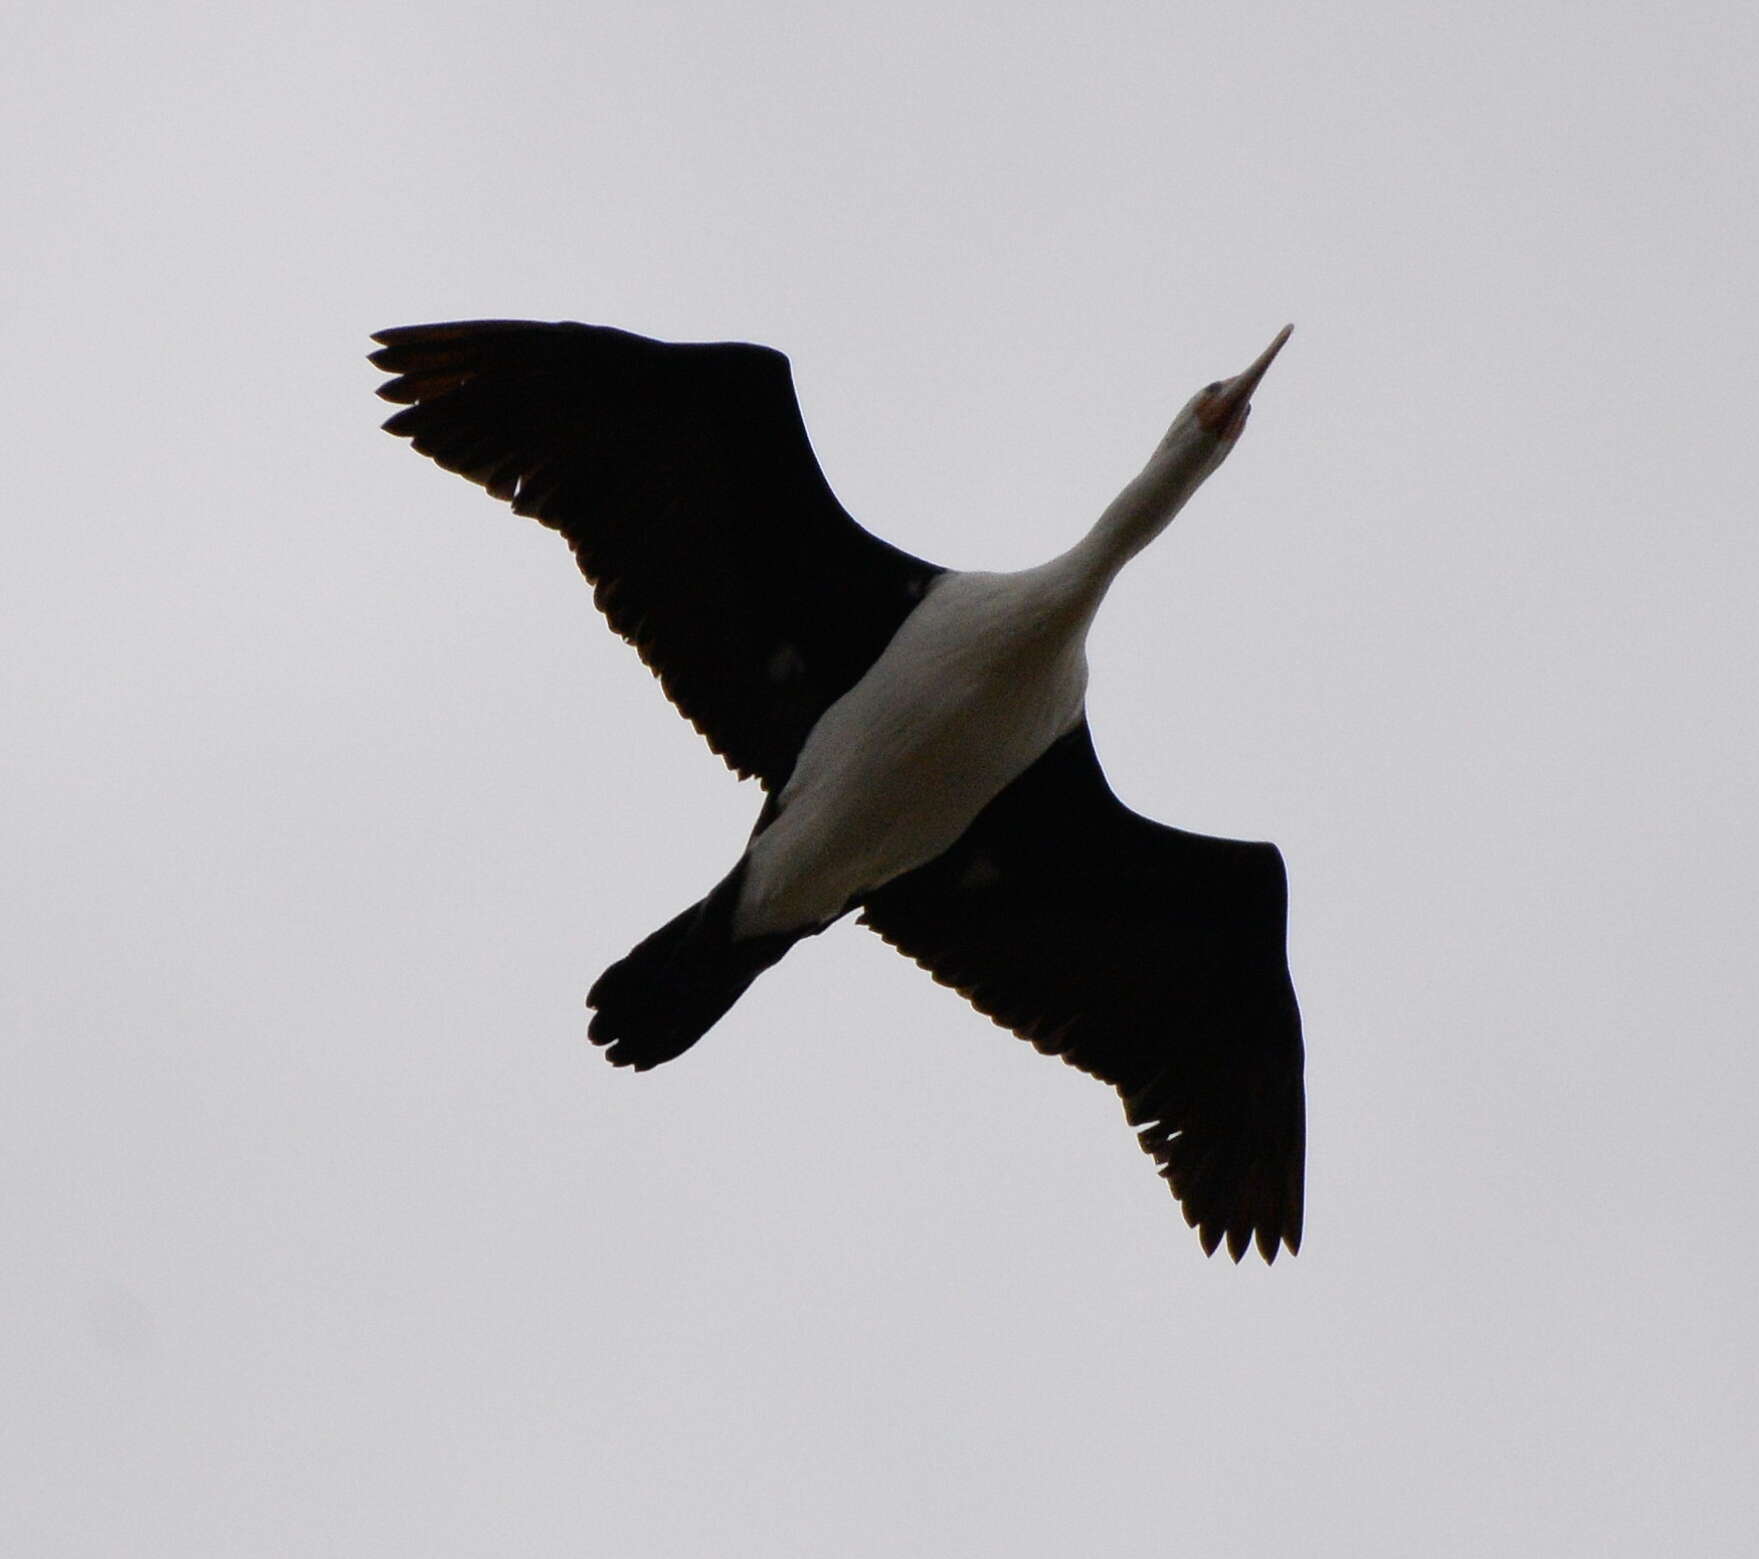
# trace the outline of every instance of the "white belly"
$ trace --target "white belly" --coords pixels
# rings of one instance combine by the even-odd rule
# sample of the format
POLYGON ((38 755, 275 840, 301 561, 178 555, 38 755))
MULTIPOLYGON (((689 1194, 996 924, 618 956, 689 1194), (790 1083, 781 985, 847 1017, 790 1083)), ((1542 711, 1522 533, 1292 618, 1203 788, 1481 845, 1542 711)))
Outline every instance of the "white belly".
POLYGON ((954 843, 983 808, 1080 719, 1086 683, 1084 639, 1092 607, 1072 601, 1056 576, 1043 569, 1010 575, 959 573, 943 575, 861 681, 828 710, 812 731, 780 799, 780 813, 751 845, 733 929, 742 936, 823 924, 841 914, 856 896, 938 856, 954 843))

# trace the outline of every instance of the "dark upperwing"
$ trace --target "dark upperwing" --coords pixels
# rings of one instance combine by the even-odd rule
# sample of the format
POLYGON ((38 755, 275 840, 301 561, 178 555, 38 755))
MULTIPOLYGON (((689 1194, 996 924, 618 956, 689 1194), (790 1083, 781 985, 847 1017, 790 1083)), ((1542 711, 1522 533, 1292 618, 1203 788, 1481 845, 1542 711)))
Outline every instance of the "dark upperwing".
POLYGON ((1297 1251, 1302 1229, 1305 1116, 1300 1020, 1285 955, 1286 876, 1275 846, 1206 837, 1153 823, 1119 802, 1104 779, 1085 720, 996 798, 946 854, 867 896, 862 920, 999 1024, 1117 1088, 1144 1149, 1155 1158, 1208 1253, 1223 1239, 1237 1261, 1252 1240, 1268 1262, 1281 1244, 1297 1251))
POLYGON ((406 407, 384 424, 423 453, 566 536, 604 614, 659 678, 671 700, 733 769, 778 790, 821 713, 866 672, 941 569, 876 539, 846 514, 827 484, 811 449, 783 354, 749 344, 667 344, 599 325, 472 321, 403 327, 379 332, 371 362, 395 375, 377 393, 406 407))

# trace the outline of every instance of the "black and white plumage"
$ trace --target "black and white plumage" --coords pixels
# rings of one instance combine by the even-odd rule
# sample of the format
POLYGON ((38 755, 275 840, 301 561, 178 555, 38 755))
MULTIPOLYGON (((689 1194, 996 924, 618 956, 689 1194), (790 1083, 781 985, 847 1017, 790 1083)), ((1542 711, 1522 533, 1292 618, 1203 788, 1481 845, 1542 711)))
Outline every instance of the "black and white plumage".
POLYGON ((1114 1086, 1207 1252, 1300 1247, 1305 1108, 1300 1024, 1285 957, 1286 881, 1275 847, 1191 834, 1144 819, 1114 797, 1096 759, 1084 715, 1086 629, 1117 569, 1158 533, 1234 446, 1256 385, 1289 334, 1286 328, 1249 370, 1193 396, 1144 469, 1078 544, 1041 567, 1005 575, 944 570, 874 538, 843 511, 817 467, 782 354, 748 344, 673 345, 595 325, 476 321, 384 330, 371 361, 395 375, 378 393, 403 407, 385 428, 567 538, 610 624, 635 646, 675 704, 737 773, 756 778, 768 794, 745 854, 710 895, 642 942, 593 985, 591 1036, 615 1063, 647 1068, 682 1053, 791 945, 849 911, 998 1023, 1114 1086))

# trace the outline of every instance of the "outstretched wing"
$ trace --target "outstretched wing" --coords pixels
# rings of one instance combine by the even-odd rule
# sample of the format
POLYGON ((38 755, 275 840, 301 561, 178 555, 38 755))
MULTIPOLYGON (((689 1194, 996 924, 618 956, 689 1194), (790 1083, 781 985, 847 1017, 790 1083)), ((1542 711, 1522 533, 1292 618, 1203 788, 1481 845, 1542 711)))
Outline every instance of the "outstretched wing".
POLYGON ((865 672, 941 570, 869 535, 838 504, 811 451, 783 354, 748 344, 674 345, 595 325, 473 321, 386 329, 370 361, 397 376, 379 388, 381 397, 406 406, 384 424, 420 451, 566 536, 612 627, 634 645, 673 701, 732 768, 778 789, 818 717, 865 672))
POLYGON ((1301 1237, 1305 1119, 1300 1022, 1285 955, 1286 877, 1275 846, 1203 837, 1157 824, 1131 811, 1109 790, 1084 721, 991 803, 947 854, 869 895, 862 920, 1005 1028, 1116 1087, 1143 1146, 1156 1160, 1208 1254, 1224 1239, 1236 1261, 1252 1239, 1267 1262, 1282 1243, 1297 1251, 1301 1237))

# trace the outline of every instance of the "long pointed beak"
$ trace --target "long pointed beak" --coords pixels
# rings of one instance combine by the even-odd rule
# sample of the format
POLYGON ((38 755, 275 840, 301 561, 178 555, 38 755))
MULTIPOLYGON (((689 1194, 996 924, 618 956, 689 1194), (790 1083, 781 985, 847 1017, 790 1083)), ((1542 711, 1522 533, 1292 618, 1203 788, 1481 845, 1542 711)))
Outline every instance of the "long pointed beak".
POLYGON ((1229 436, 1237 434, 1244 422, 1244 416, 1254 390, 1292 333, 1293 325, 1285 326, 1260 356, 1244 371, 1207 394, 1197 408, 1198 419, 1209 431, 1229 436))

